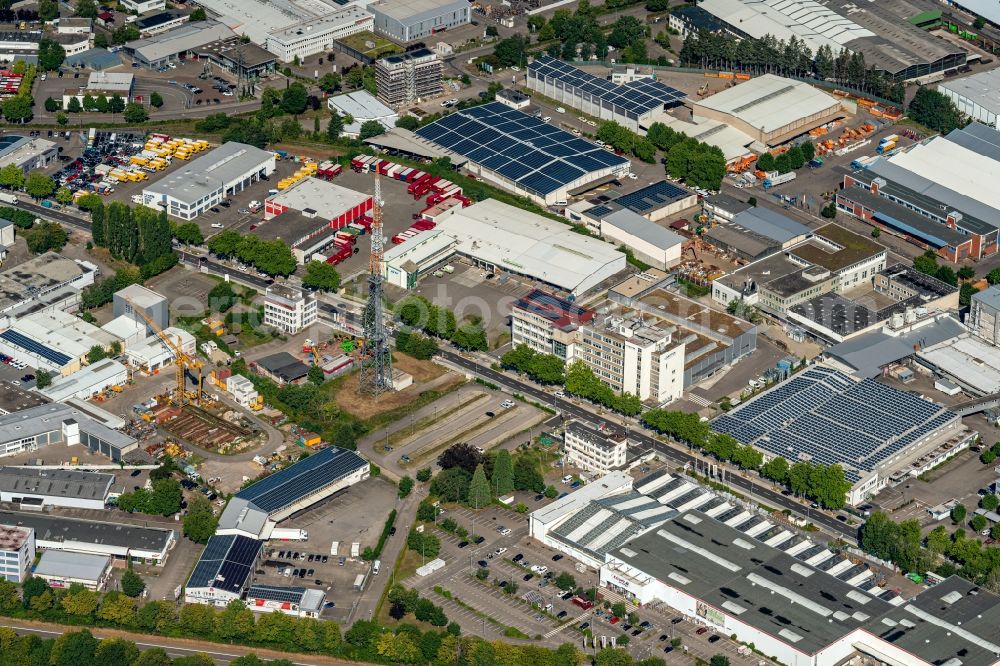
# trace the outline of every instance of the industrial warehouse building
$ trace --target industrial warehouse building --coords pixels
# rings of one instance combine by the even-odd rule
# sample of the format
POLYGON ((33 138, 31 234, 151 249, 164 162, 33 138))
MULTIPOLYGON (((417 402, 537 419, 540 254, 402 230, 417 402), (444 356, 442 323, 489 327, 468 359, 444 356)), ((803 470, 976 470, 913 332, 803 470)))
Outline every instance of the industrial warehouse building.
POLYGON ((662 470, 637 480, 620 471, 606 475, 530 514, 530 535, 544 544, 599 570, 600 586, 639 606, 664 605, 694 624, 752 646, 779 662, 797 666, 836 666, 857 659, 897 666, 996 664, 1000 647, 992 642, 991 614, 1000 610, 1000 597, 955 575, 906 599, 881 584, 869 565, 812 540, 769 515, 714 494, 683 475, 662 470))
POLYGON ((367 479, 370 467, 368 462, 352 451, 330 446, 245 488, 236 494, 220 517, 217 535, 232 534, 266 540, 277 523, 291 515, 343 489, 367 479))
POLYGON ((264 240, 280 240, 289 246, 299 263, 305 264, 316 251, 332 243, 335 232, 371 212, 373 208, 373 199, 371 195, 364 194, 315 177, 306 177, 264 201, 264 222, 260 223, 254 233, 264 240))
POLYGON ((9 328, 0 333, 0 351, 32 366, 65 376, 75 373, 82 368, 88 352, 95 346, 107 351, 118 340, 106 331, 62 310, 47 309, 15 319, 9 328))
POLYGON ((112 558, 108 556, 64 551, 44 551, 32 574, 43 579, 53 588, 68 588, 76 583, 90 590, 101 591, 111 578, 112 568, 112 558))
POLYGON ((553 205, 561 200, 563 206, 571 193, 579 189, 583 190, 628 174, 631 166, 630 161, 536 118, 496 101, 479 106, 454 112, 415 131, 419 137, 458 154, 467 159, 466 169, 478 176, 520 196, 524 196, 542 205, 553 205))
POLYGON ((977 73, 966 77, 948 79, 937 84, 937 90, 949 98, 955 105, 958 110, 975 121, 996 128, 998 116, 1000 112, 1000 71, 994 69, 977 73))
POLYGON ((965 450, 978 435, 966 428, 958 415, 917 395, 893 389, 871 379, 859 381, 831 367, 813 366, 713 420, 713 430, 731 435, 742 444, 755 446, 768 458, 781 456, 792 462, 804 459, 823 464, 840 464, 852 486, 847 495, 848 502, 856 505, 902 478, 915 477, 965 450))
POLYGON ((253 574, 261 555, 263 542, 244 536, 216 534, 210 538, 184 589, 184 603, 198 603, 226 607, 230 601, 241 598, 250 586, 253 574))
POLYGON ((330 97, 327 101, 328 110, 335 112, 342 117, 351 117, 354 121, 343 128, 342 135, 352 138, 359 138, 361 126, 366 122, 376 121, 383 125, 386 129, 393 128, 399 116, 393 109, 385 105, 370 93, 364 90, 359 90, 348 93, 330 97))
POLYGON ((55 309, 73 309, 79 301, 79 291, 94 283, 98 268, 89 262, 68 259, 54 252, 47 252, 25 261, 13 268, 0 272, 0 316, 0 324, 9 325, 10 316, 30 310, 44 303, 64 305, 55 309))
POLYGON ((844 115, 838 99, 806 83, 769 74, 764 74, 692 103, 692 110, 695 120, 704 119, 717 121, 734 127, 763 146, 775 146, 844 115))
POLYGON ((7 502, 38 509, 48 506, 104 510, 113 490, 121 492, 121 484, 116 485, 116 480, 113 474, 54 469, 38 469, 18 467, 0 467, 0 501, 7 502))
POLYGON ((275 154, 250 145, 234 142, 228 142, 191 162, 145 188, 142 194, 145 205, 162 205, 170 216, 186 220, 191 220, 220 202, 229 195, 238 193, 260 180, 261 176, 270 176, 275 170, 275 154))
POLYGON ((804 42, 814 56, 823 45, 829 47, 835 56, 843 50, 864 55, 866 67, 872 67, 894 80, 901 81, 914 79, 961 66, 966 62, 967 52, 947 40, 937 39, 895 15, 887 2, 866 3, 862 11, 852 0, 797 0, 791 3, 784 0, 762 0, 758 2, 743 2, 739 0, 705 0, 697 5, 711 14, 724 26, 723 30, 731 34, 759 39, 767 35, 787 43, 793 38, 804 42))
POLYGON ((456 239, 437 228, 420 234, 404 243, 392 246, 384 253, 383 270, 383 277, 391 284, 404 289, 412 289, 416 287, 419 278, 435 270, 454 256, 456 249, 456 239))
POLYGON ((601 237, 617 245, 623 245, 633 251, 635 257, 641 261, 661 270, 666 270, 680 264, 684 238, 628 209, 622 209, 601 217, 600 228, 601 237))
MULTIPOLYGON (((156 336, 151 336, 143 342, 130 347, 125 350, 125 359, 129 366, 147 374, 152 374, 172 364, 176 358, 173 349, 156 336)), ((191 333, 176 327, 168 327, 163 330, 163 334, 167 336, 186 354, 196 354, 196 338, 191 333)))
POLYGON ((629 210, 653 222, 676 216, 682 212, 695 207, 698 203, 698 197, 695 193, 664 180, 641 188, 633 192, 594 205, 589 202, 583 201, 572 204, 566 208, 565 214, 571 221, 586 224, 595 232, 600 232, 600 223, 602 219, 615 212, 623 210, 629 210))
POLYGON ((722 194, 705 200, 705 211, 716 222, 705 231, 702 239, 723 251, 731 253, 745 261, 755 261, 780 250, 786 249, 807 239, 812 232, 809 228, 769 208, 752 207, 722 194))
POLYGON ((539 55, 528 65, 526 83, 530 89, 601 120, 614 121, 635 132, 642 132, 658 119, 666 108, 680 105, 686 97, 684 93, 661 83, 652 78, 641 78, 623 85, 599 78, 547 55, 539 55))
POLYGON ((866 169, 842 170, 843 182, 835 197, 838 209, 935 251, 941 258, 954 262, 982 259, 997 253, 998 228, 995 221, 1000 213, 1000 194, 993 185, 1000 176, 1000 131, 974 121, 965 127, 913 147, 908 151, 875 160, 866 169))
POLYGON ((52 403, 21 410, 0 417, 0 456, 11 455, 24 451, 31 451, 49 444, 63 443, 69 445, 82 444, 92 451, 100 453, 117 462, 125 454, 138 448, 136 439, 110 428, 69 405, 58 403, 52 403))
POLYGON ((0 524, 15 525, 33 531, 36 548, 49 551, 58 550, 113 557, 117 561, 126 562, 130 560, 151 564, 162 565, 176 542, 177 536, 174 530, 77 519, 63 516, 52 516, 35 510, 30 512, 0 511, 0 524))
POLYGON ((374 13, 374 26, 376 32, 401 43, 422 39, 449 29, 470 23, 471 5, 465 0, 378 0, 367 5, 369 10, 374 13))
POLYGON ((30 171, 43 169, 55 160, 58 154, 57 145, 53 142, 45 139, 28 137, 13 134, 9 134, 0 139, 0 168, 10 165, 15 165, 27 174, 30 171))
POLYGON ((265 585, 252 585, 247 592, 246 604, 251 610, 259 612, 279 612, 298 617, 311 617, 318 618, 322 612, 325 601, 324 590, 298 587, 284 587, 265 585))
POLYGON ((134 61, 149 69, 156 69, 175 61, 187 53, 196 53, 206 46, 220 41, 234 38, 235 34, 229 27, 217 21, 208 20, 185 24, 158 35, 129 42, 124 45, 123 49, 134 61))
POLYGON ((114 386, 122 386, 128 382, 128 372, 126 366, 113 359, 103 359, 68 377, 56 377, 50 386, 39 391, 53 402, 62 402, 70 398, 88 399, 105 391, 114 386))
POLYGON ((335 41, 363 31, 371 31, 373 27, 373 15, 359 6, 346 6, 338 11, 282 27, 267 34, 263 46, 283 62, 293 62, 297 56, 300 60, 312 55, 332 49, 335 41))
POLYGON ((575 233, 567 226, 501 202, 488 199, 466 208, 455 208, 439 221, 437 228, 456 240, 455 252, 471 260, 473 264, 489 271, 504 271, 523 275, 576 295, 583 294, 626 268, 625 255, 606 242, 575 233))

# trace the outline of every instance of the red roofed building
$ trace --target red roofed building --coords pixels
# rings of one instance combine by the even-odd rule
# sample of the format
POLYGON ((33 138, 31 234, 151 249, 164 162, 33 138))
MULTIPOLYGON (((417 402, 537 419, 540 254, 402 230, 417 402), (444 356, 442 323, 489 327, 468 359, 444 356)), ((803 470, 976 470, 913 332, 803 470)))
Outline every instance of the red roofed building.
POLYGON ((513 347, 523 343, 539 353, 553 354, 567 361, 573 360, 574 354, 574 332, 581 326, 591 321, 594 317, 594 312, 570 301, 536 289, 513 304, 511 314, 511 330, 513 347))

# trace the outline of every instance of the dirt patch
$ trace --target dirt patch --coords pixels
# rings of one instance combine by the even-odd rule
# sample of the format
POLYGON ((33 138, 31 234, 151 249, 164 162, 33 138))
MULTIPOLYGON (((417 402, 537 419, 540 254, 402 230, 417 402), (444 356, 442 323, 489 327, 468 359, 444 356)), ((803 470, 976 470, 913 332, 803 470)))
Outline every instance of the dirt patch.
POLYGON ((207 450, 223 453, 231 453, 246 447, 253 435, 252 431, 222 419, 200 408, 186 404, 176 415, 162 424, 164 430, 178 438, 207 450))
POLYGON ((338 407, 360 419, 367 421, 392 412, 409 413, 442 396, 465 382, 465 378, 429 361, 421 361, 397 352, 394 356, 394 367, 408 373, 413 376, 414 383, 405 389, 384 394, 375 400, 359 393, 359 373, 354 373, 345 380, 335 399, 338 407))

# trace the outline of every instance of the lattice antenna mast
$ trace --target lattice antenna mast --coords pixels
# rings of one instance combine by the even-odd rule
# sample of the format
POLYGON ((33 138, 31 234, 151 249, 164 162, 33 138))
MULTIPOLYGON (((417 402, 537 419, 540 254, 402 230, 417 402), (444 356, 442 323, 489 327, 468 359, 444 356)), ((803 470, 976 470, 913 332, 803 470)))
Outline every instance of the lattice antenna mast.
POLYGON ((384 244, 382 210, 384 203, 382 197, 379 173, 375 172, 375 191, 373 199, 373 222, 371 230, 371 245, 369 263, 369 292, 364 314, 365 341, 363 346, 359 382, 361 392, 376 398, 383 393, 392 389, 391 357, 385 323, 385 316, 383 302, 383 278, 384 244))

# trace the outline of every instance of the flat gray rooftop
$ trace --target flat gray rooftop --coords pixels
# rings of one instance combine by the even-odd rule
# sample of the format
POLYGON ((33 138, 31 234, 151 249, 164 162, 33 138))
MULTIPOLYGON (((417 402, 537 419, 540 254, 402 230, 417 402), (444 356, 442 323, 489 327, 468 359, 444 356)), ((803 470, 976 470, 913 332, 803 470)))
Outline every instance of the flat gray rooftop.
POLYGON ((0 524, 27 527, 35 529, 36 540, 62 542, 76 542, 152 551, 161 551, 166 548, 172 537, 172 530, 128 525, 119 523, 93 521, 42 514, 35 512, 28 513, 9 511, 0 511, 0 524))
POLYGON ((15 494, 21 493, 44 496, 93 500, 105 500, 110 492, 115 480, 114 474, 54 469, 37 469, 21 467, 0 467, 0 491, 15 494))

